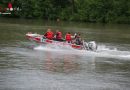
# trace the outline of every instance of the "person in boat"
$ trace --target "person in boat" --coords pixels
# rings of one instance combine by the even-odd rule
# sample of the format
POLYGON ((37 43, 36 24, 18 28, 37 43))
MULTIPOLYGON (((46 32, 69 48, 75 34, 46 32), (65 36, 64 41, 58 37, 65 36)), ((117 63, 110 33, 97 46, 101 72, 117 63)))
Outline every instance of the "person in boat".
POLYGON ((55 39, 57 41, 63 41, 62 34, 59 30, 56 30, 55 39))
POLYGON ((9 10, 12 11, 13 10, 12 5, 11 1, 10 3, 9 1, 8 6, 9 10))
POLYGON ((65 36, 65 40, 69 43, 71 43, 72 40, 70 32, 68 32, 65 36))
POLYGON ((54 33, 50 30, 52 29, 48 28, 47 32, 43 35, 48 39, 52 40, 54 36, 54 33))
POLYGON ((80 35, 80 33, 79 33, 75 35, 75 44, 78 45, 82 45, 83 44, 82 39, 80 35))

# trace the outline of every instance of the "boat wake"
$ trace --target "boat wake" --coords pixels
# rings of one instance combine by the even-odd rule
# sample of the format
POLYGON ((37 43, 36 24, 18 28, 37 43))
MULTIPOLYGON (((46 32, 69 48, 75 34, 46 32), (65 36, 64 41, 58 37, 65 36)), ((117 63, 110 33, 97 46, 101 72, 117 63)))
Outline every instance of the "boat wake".
POLYGON ((105 45, 99 45, 97 49, 98 50, 94 52, 94 51, 79 50, 74 49, 68 46, 68 47, 59 46, 53 45, 48 45, 44 46, 40 45, 41 46, 37 46, 33 48, 34 50, 49 51, 53 52, 53 51, 57 53, 58 55, 58 53, 63 54, 70 54, 84 56, 98 57, 113 58, 117 59, 121 59, 125 60, 123 59, 129 60, 130 58, 130 51, 122 51, 118 49, 116 48, 118 47, 110 46, 109 47, 105 45))
POLYGON ((104 57, 111 58, 122 59, 126 59, 126 60, 130 59, 130 51, 126 51, 120 50, 115 47, 111 48, 110 46, 108 47, 104 45, 100 45, 102 46, 99 46, 97 51, 96 54, 97 57, 104 57))

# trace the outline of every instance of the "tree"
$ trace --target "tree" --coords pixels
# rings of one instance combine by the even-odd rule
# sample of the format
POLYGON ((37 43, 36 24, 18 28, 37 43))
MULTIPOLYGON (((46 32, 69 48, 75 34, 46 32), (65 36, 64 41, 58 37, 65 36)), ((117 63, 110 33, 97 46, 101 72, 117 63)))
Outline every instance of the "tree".
MULTIPOLYGON (((90 22, 94 22, 111 23, 130 23, 130 4, 129 0, 11 0, 12 2, 14 7, 20 7, 21 9, 21 11, 19 12, 13 12, 12 16, 17 16, 27 18, 42 18, 46 19, 51 20, 55 19, 60 18, 64 20, 79 21, 90 22)), ((5 7, 7 7, 7 4, 10 0, 1 0, 0 6, 5 7)))

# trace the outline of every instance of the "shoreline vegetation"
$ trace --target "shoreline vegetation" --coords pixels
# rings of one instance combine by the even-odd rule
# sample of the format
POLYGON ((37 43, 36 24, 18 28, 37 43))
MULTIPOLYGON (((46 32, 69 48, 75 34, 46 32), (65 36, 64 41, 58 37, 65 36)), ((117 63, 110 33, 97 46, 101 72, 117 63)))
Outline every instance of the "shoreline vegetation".
POLYGON ((72 21, 81 22, 100 23, 115 23, 126 24, 130 24, 130 4, 129 0, 1 0, 0 5, 0 12, 7 12, 7 13, 11 12, 11 14, 1 14, 0 16, 3 17, 15 18, 40 19, 51 20, 55 20, 58 22, 60 22, 60 20, 65 21, 72 21), (17 9, 12 11, 8 11, 4 8, 8 8, 8 3, 11 2, 13 8, 15 8, 17 9))

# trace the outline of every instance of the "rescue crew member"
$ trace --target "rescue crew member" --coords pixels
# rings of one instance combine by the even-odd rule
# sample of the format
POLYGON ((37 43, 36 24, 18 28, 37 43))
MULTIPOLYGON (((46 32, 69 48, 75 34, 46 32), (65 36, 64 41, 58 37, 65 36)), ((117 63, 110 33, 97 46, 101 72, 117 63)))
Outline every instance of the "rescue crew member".
POLYGON ((62 33, 58 30, 56 32, 56 36, 55 37, 57 41, 63 41, 62 37, 62 33))
POLYGON ((8 6, 9 10, 12 11, 13 10, 12 5, 11 1, 10 3, 9 1, 8 6))
POLYGON ((75 44, 80 45, 82 45, 82 40, 79 32, 75 37, 75 44))
POLYGON ((65 40, 69 43, 71 43, 71 39, 72 40, 70 32, 68 32, 65 36, 65 40))
POLYGON ((44 36, 48 39, 52 40, 54 35, 55 34, 51 31, 50 27, 45 34, 44 36))

